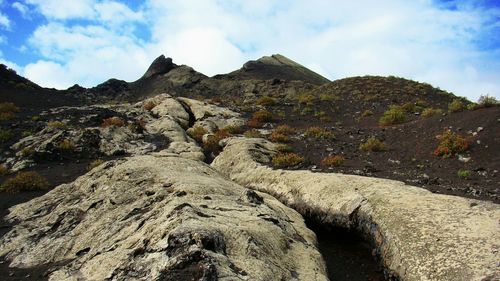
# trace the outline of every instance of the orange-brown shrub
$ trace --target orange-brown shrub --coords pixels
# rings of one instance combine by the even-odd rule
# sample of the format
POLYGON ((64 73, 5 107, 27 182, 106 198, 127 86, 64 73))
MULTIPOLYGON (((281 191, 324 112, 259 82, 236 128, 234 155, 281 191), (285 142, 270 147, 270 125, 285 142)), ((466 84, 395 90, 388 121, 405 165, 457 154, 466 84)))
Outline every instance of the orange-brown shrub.
POLYGON ((121 127, 125 125, 125 122, 119 117, 111 117, 109 118, 103 119, 103 123, 100 125, 103 127, 108 127, 112 126, 121 127))
POLYGON ((452 156, 453 154, 465 151, 469 149, 470 143, 467 139, 460 135, 449 130, 445 130, 442 134, 437 137, 441 142, 435 150, 434 155, 445 158, 452 156))
POLYGON ((333 155, 335 156, 328 156, 321 160, 321 165, 327 167, 338 166, 342 165, 345 160, 346 159, 342 156, 338 155, 333 155))

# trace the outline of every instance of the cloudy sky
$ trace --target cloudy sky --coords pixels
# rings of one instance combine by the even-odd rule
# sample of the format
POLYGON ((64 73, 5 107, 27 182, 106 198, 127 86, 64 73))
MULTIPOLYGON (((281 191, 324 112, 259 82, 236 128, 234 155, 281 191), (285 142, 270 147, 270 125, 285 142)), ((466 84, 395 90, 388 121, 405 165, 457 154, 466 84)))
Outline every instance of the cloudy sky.
POLYGON ((66 88, 76 83, 87 87, 96 85, 112 77, 129 81, 138 79, 154 59, 161 54, 172 57, 177 64, 186 64, 207 75, 229 72, 238 68, 246 61, 270 54, 280 53, 314 70, 332 80, 355 75, 395 75, 429 83, 473 100, 485 93, 500 97, 500 4, 498 0, 377 0, 289 0, 147 0, 143 1, 127 0, 0 0, 0 61, 38 84, 49 87, 66 88))

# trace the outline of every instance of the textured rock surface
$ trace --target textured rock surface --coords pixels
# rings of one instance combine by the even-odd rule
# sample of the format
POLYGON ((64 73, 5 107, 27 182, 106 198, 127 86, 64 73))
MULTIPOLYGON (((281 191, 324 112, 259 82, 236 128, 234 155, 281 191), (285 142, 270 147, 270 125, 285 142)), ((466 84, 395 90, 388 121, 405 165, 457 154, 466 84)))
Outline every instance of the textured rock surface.
POLYGON ((51 280, 309 280, 327 280, 323 261, 315 246, 315 236, 304 224, 301 216, 270 196, 249 190, 223 178, 211 168, 202 162, 176 157, 146 156, 136 156, 128 159, 108 162, 96 168, 72 183, 61 185, 45 195, 23 204, 13 207, 7 219, 20 222, 0 240, 0 256, 4 254, 14 267, 29 267, 47 263, 67 263, 49 275, 51 280))
POLYGON ((260 139, 233 139, 226 140, 224 151, 213 161, 212 166, 239 184, 274 194, 303 213, 312 214, 325 223, 330 223, 356 229, 372 239, 378 247, 378 253, 384 261, 386 267, 403 280, 500 280, 500 224, 500 207, 493 203, 451 196, 434 194, 426 190, 406 185, 402 182, 348 175, 314 173, 307 171, 292 171, 274 170, 260 163, 269 163, 271 156, 275 153, 273 143, 260 139))

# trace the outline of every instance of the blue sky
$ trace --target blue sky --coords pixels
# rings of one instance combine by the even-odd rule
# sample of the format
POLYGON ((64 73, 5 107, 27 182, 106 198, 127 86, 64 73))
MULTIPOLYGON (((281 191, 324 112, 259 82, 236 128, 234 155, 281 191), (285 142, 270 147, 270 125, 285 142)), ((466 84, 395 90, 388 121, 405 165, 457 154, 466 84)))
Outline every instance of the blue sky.
POLYGON ((209 76, 238 69, 246 61, 270 54, 280 53, 332 79, 358 75, 395 75, 429 83, 473 100, 484 94, 500 97, 500 1, 486 0, 481 1, 379 0, 338 1, 334 0, 255 0, 249 1, 227 0, 149 0, 142 1, 89 0, 0 0, 0 61, 40 85, 64 89, 76 83, 88 87, 96 85, 112 77, 129 81, 138 79, 153 60, 161 54, 172 57, 176 63, 189 65, 209 76))

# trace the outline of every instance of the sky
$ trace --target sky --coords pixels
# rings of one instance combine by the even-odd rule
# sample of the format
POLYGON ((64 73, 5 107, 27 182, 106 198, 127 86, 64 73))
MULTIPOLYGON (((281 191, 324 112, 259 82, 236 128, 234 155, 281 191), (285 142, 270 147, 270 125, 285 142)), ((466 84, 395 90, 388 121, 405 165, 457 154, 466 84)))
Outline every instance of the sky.
POLYGON ((246 61, 277 53, 284 55, 332 80, 353 76, 372 75, 393 75, 428 83, 474 101, 481 95, 487 94, 500 98, 500 0, 377 0, 288 0, 121 0, 0 0, 0 61, 29 79, 43 86, 64 89, 76 84, 90 88, 111 78, 133 81, 140 77, 155 58, 162 54, 173 59, 175 63, 188 65, 209 76, 232 71, 241 67, 246 61))

